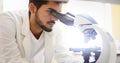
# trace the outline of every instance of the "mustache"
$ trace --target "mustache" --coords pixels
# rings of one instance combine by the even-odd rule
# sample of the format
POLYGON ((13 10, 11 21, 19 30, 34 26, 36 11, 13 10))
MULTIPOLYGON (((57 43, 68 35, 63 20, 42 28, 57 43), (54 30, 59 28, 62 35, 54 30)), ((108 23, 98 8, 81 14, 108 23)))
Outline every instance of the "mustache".
POLYGON ((52 20, 47 22, 48 24, 52 23, 55 24, 55 22, 56 21, 52 20))

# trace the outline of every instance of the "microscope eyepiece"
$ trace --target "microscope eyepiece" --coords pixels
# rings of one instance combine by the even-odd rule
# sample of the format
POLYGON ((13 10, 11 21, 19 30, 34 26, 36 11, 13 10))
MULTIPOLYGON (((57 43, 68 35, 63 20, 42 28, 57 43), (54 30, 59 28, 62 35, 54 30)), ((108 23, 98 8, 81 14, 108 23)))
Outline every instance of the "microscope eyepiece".
POLYGON ((64 14, 60 13, 55 10, 51 8, 49 8, 49 11, 51 14, 52 15, 58 19, 63 23, 67 25, 72 26, 74 22, 74 18, 73 20, 74 17, 75 16, 69 13, 64 14), (72 17, 73 17, 73 18, 72 19, 72 17))

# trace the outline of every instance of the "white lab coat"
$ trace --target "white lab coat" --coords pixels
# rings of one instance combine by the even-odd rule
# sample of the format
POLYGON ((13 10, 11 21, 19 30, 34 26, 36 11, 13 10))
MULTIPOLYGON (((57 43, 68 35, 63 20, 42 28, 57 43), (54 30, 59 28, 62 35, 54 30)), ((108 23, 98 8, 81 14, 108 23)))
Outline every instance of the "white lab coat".
MULTIPOLYGON (((3 13, 0 15, 0 63, 29 63, 33 60, 29 58, 27 58, 27 54, 28 56, 30 52, 30 48, 33 47, 30 43, 29 44, 31 38, 28 36, 30 35, 28 29, 29 31, 29 21, 28 12, 24 11, 19 11, 15 12, 11 12, 3 13), (23 43, 26 43, 27 45, 25 48, 23 45, 23 43)), ((59 29, 59 25, 58 23, 60 22, 56 23, 57 24, 58 24, 53 27, 53 31, 51 32, 45 32, 45 54, 44 52, 45 58, 45 63, 51 63, 51 61, 53 57, 54 54, 55 56, 55 57, 58 62, 59 63, 82 63, 79 60, 75 59, 74 59, 68 55, 67 56, 66 50, 60 45, 64 43, 63 42, 61 39, 63 38, 61 32, 62 34, 62 30, 61 29, 65 27, 60 26, 60 28, 59 29)))

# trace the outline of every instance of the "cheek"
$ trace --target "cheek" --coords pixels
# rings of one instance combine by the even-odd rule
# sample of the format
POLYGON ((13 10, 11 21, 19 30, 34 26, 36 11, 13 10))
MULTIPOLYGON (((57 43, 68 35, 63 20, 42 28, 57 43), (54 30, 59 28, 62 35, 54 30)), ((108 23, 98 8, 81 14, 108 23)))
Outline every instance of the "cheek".
POLYGON ((50 20, 50 18, 48 14, 42 12, 41 14, 39 11, 38 15, 38 19, 39 18, 41 22, 45 24, 46 22, 50 20))

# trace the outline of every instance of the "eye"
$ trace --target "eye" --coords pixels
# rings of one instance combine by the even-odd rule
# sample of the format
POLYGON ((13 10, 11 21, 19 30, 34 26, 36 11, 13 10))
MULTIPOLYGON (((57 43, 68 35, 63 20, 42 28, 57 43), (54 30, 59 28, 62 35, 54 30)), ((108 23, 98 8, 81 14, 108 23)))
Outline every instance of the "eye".
POLYGON ((51 13, 49 9, 47 9, 46 11, 50 16, 51 14, 51 13))

